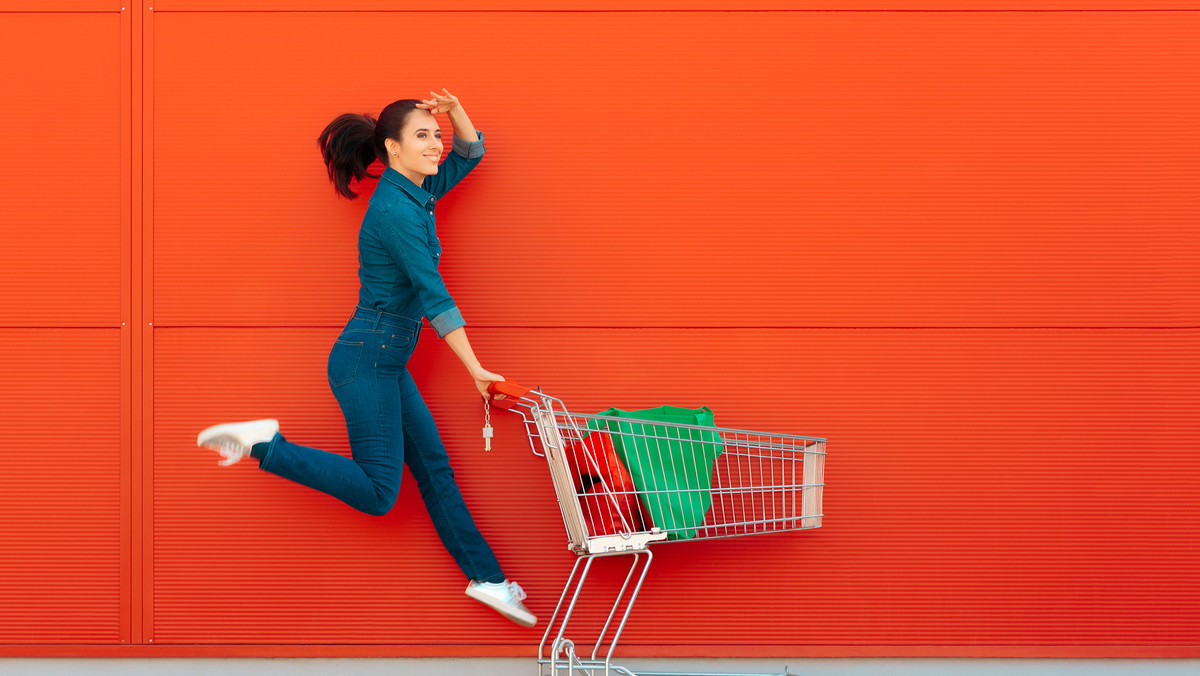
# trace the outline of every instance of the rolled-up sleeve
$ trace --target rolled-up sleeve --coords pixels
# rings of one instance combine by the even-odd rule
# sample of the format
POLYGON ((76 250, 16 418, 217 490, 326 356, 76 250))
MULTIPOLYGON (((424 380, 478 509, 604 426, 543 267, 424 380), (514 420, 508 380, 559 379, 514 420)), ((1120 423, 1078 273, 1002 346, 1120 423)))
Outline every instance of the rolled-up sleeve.
POLYGON ((440 338, 444 338, 447 334, 456 329, 465 326, 465 322, 459 310, 455 307, 451 307, 450 309, 445 311, 429 320, 432 327, 440 338))
POLYGON ((405 276, 409 279, 417 294, 423 311, 439 338, 444 338, 446 334, 466 324, 447 289, 430 252, 426 227, 417 213, 410 213, 405 209, 398 209, 389 213, 390 218, 383 219, 380 225, 380 239, 405 276))
POLYGON ((481 158, 485 152, 483 134, 481 131, 476 130, 477 139, 470 141, 461 138, 453 134, 452 146, 452 150, 461 157, 468 160, 481 158))

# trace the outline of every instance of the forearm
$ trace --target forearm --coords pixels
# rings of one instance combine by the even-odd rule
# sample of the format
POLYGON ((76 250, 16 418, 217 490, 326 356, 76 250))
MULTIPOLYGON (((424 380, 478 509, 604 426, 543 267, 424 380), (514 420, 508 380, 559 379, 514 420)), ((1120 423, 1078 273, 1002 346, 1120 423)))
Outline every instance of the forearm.
POLYGON ((465 328, 460 327, 448 333, 443 337, 445 341, 459 358, 470 373, 474 373, 480 369, 481 365, 475 355, 465 332, 465 328))
POLYGON ((448 113, 453 129, 453 133, 460 138, 469 141, 475 141, 477 137, 476 131, 463 108, 460 104, 448 113))

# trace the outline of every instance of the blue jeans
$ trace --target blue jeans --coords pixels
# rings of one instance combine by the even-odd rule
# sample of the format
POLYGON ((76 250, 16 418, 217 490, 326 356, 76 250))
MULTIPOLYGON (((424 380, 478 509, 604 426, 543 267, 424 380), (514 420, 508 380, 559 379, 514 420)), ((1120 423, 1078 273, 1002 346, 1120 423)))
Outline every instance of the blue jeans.
POLYGON ((422 327, 418 320, 358 307, 332 348, 328 363, 328 381, 345 417, 353 459, 292 443, 277 434, 261 459, 259 468, 331 495, 368 514, 383 515, 395 505, 402 476, 402 463, 408 464, 441 541, 469 579, 496 583, 506 579, 494 554, 475 525, 455 480, 447 452, 431 415, 406 367, 422 327))

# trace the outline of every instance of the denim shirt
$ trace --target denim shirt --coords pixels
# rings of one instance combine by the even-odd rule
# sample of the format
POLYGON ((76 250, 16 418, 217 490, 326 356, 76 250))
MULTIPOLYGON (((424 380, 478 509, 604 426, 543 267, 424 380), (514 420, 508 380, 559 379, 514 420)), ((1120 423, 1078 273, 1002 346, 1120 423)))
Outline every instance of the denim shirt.
POLYGON ((436 201, 444 195, 478 164, 484 153, 483 133, 477 130, 477 140, 470 142, 453 136, 452 151, 441 164, 437 174, 426 176, 420 187, 390 167, 385 169, 371 197, 359 234, 359 273, 360 283, 359 306, 415 319, 425 315, 440 338, 466 324, 438 271, 442 250, 437 235, 434 214, 436 201))

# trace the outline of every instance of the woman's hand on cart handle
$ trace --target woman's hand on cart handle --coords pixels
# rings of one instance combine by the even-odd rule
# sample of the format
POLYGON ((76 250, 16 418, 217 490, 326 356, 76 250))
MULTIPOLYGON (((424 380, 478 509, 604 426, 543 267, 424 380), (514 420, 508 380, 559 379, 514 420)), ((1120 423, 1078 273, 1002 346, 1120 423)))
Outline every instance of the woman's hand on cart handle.
MULTIPOLYGON (((507 381, 501 380, 489 384, 488 390, 493 396, 492 402, 501 402, 507 399, 517 400, 523 397, 534 388, 531 388, 522 386, 514 381, 507 381)), ((507 408, 511 407, 512 401, 508 405, 500 404, 501 408, 507 408)))
POLYGON ((504 377, 498 374, 488 371, 480 366, 471 370, 470 373, 475 382, 476 387, 485 400, 490 400, 492 395, 489 391, 489 385, 494 382, 500 381, 504 381, 504 377))

